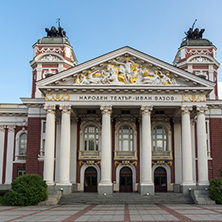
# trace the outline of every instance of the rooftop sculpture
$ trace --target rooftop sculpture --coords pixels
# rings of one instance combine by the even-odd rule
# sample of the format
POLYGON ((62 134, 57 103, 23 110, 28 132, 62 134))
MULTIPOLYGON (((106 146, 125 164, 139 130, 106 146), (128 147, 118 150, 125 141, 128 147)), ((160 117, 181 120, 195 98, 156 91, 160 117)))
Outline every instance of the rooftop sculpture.
POLYGON ((196 19, 193 24, 192 27, 193 28, 190 28, 186 33, 185 31, 186 37, 186 39, 202 39, 204 31, 206 30, 204 29, 199 30, 198 28, 194 29, 194 26, 197 20, 198 19, 196 19))
POLYGON ((61 18, 57 19, 58 26, 59 24, 58 31, 55 26, 52 26, 51 29, 45 28, 45 30, 47 33, 47 37, 66 37, 66 33, 60 25, 60 19, 61 18))

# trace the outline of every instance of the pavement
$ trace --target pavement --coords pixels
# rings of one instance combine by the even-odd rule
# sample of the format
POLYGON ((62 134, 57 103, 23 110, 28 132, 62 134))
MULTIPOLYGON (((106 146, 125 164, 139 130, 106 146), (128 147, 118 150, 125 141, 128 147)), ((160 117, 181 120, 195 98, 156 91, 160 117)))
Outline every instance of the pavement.
POLYGON ((0 221, 5 221, 9 222, 14 221, 18 221, 22 222, 29 221, 39 221, 43 222, 56 221, 70 222, 77 221, 125 221, 157 221, 161 222, 170 221, 180 221, 184 222, 195 221, 222 221, 222 205, 205 205, 183 204, 127 204, 105 205, 85 205, 67 205, 45 206, 11 207, 13 206, 0 206, 0 221))

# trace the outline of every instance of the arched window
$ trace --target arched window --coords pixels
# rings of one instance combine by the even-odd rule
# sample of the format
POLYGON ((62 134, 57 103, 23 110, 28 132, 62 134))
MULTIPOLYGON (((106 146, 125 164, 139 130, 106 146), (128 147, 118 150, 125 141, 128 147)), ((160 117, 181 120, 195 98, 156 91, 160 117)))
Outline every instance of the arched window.
POLYGON ((99 143, 99 137, 98 133, 99 131, 97 127, 92 125, 90 125, 86 127, 84 132, 85 148, 86 151, 98 151, 99 143))
POLYGON ((22 133, 19 138, 19 155, 26 155, 27 143, 27 134, 26 133, 22 133))
POLYGON ((133 137, 134 138, 133 134, 133 130, 130 126, 124 125, 119 128, 119 139, 118 137, 119 145, 119 151, 132 151, 134 150, 134 146, 133 139, 134 141, 133 137))
POLYGON ((158 125, 153 128, 153 150, 156 151, 167 151, 167 133, 166 129, 162 126, 160 125, 158 125))

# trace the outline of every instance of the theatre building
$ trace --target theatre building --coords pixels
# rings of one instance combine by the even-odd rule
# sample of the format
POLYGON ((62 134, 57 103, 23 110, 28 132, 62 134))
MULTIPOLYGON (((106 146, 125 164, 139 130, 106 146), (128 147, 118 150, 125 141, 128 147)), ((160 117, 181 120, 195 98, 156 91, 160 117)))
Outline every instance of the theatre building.
POLYGON ((148 193, 152 196, 156 192, 180 192, 187 194, 189 189, 205 189, 212 178, 218 177, 222 164, 222 102, 218 97, 217 81, 219 64, 216 59, 216 48, 208 39, 202 38, 202 34, 196 36, 189 33, 182 42, 176 54, 173 65, 127 46, 113 51, 78 65, 72 46, 61 27, 57 30, 53 26, 51 30, 47 29, 48 37, 41 38, 33 46, 34 55, 30 64, 32 68, 32 93, 30 98, 21 98, 21 104, 0 104, 0 189, 7 189, 15 178, 24 173, 41 175, 47 183, 50 189, 63 189, 65 195, 74 191, 97 192, 101 195, 116 192, 138 192, 144 195, 148 193))

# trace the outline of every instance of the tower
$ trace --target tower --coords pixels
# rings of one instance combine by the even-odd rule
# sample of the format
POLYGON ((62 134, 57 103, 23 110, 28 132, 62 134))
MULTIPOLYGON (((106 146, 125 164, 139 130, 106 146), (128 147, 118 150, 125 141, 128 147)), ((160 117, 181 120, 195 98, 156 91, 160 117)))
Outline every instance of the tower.
POLYGON ((73 67, 77 65, 77 60, 73 51, 72 47, 70 43, 66 37, 66 33, 60 25, 57 30, 53 25, 50 29, 46 28, 47 36, 40 39, 33 45, 33 59, 30 63, 32 70, 32 98, 41 98, 42 96, 35 83, 40 80, 56 74, 60 72, 68 69, 73 67))
POLYGON ((192 73, 200 77, 216 83, 214 90, 210 94, 210 99, 218 99, 217 78, 217 70, 220 64, 216 61, 216 52, 217 48, 207 39, 203 39, 202 36, 205 29, 200 30, 197 28, 193 30, 193 27, 191 27, 186 34, 187 36, 182 42, 179 48, 173 63, 175 66, 192 73))

